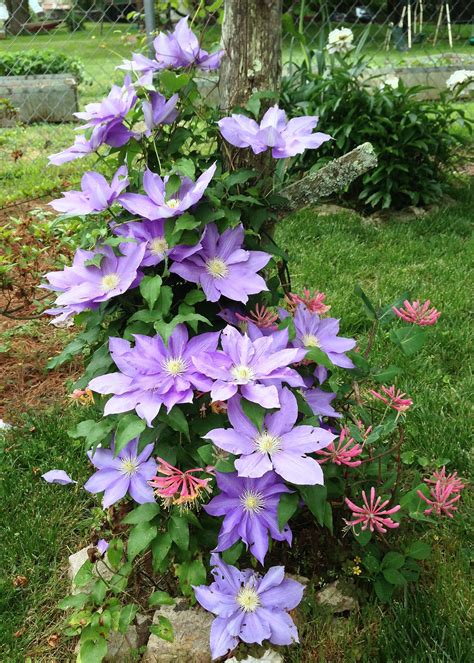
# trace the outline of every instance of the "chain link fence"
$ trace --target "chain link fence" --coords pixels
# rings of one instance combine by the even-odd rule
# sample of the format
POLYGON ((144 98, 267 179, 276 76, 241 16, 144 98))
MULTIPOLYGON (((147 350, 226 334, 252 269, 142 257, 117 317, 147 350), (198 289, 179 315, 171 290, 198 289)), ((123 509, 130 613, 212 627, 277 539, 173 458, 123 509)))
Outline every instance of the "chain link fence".
MULTIPOLYGON (((74 112, 107 94, 112 82, 120 82, 123 73, 115 68, 134 51, 147 52, 157 31, 170 28, 183 15, 192 14, 199 8, 196 24, 198 33, 203 29, 209 42, 218 40, 223 6, 211 0, 203 4, 215 9, 210 13, 199 0, 173 0, 169 2, 149 0, 0 0, 0 128, 0 176, 0 206, 29 197, 48 193, 65 180, 77 179, 88 162, 63 167, 59 176, 46 169, 46 155, 62 149, 74 141, 74 112)), ((283 60, 299 63, 303 56, 294 32, 303 33, 307 46, 316 50, 324 48, 329 32, 337 28, 351 28, 357 40, 367 31, 365 48, 375 68, 403 71, 407 84, 424 83, 442 86, 452 69, 474 69, 474 0, 369 0, 366 5, 356 0, 283 0, 284 22, 283 60)))

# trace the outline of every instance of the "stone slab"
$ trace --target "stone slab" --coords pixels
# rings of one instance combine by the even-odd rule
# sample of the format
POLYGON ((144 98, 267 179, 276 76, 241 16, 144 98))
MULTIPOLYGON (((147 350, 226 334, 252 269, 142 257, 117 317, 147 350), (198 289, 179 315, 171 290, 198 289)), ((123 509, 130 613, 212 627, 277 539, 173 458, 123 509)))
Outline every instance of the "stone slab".
POLYGON ((73 113, 78 111, 77 84, 73 76, 62 74, 55 75, 33 76, 14 76, 0 77, 0 98, 8 99, 18 111, 19 121, 29 123, 41 121, 56 123, 65 122, 70 122, 75 120, 73 113))

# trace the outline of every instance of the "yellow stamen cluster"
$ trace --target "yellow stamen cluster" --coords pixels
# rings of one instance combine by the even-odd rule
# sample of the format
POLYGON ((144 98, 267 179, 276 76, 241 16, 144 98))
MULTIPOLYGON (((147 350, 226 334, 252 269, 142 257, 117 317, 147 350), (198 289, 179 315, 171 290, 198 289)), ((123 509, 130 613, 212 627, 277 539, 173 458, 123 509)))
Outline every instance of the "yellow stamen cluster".
POLYGON ((120 276, 116 273, 111 273, 102 277, 101 282, 101 286, 104 291, 108 292, 118 287, 120 280, 120 276))
POLYGON ((229 271, 228 267, 222 259, 218 258, 212 258, 206 261, 206 270, 209 275, 217 279, 224 278, 228 275, 229 271))
POLYGON ((252 586, 246 585, 239 591, 236 597, 236 601, 245 612, 254 612, 259 607, 260 603, 259 597, 257 591, 252 586))

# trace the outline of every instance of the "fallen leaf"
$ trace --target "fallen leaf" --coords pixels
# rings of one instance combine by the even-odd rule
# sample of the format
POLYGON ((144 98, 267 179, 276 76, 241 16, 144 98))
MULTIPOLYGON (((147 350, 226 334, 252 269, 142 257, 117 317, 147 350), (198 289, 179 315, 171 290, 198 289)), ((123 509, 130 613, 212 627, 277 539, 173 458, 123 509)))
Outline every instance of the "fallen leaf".
POLYGON ((15 588, 19 587, 23 587, 27 585, 28 583, 28 578, 25 576, 21 575, 17 575, 13 580, 13 585, 15 588))

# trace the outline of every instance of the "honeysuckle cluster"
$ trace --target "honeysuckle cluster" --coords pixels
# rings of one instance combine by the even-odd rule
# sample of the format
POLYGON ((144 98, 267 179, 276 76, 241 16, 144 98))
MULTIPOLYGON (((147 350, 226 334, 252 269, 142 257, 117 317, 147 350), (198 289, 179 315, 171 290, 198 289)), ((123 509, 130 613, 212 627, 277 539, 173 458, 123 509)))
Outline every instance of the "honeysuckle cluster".
MULTIPOLYGON (((101 495, 102 507, 142 505, 124 521, 134 524, 127 554, 143 541, 151 548, 154 568, 174 568, 189 596, 188 565, 202 565, 202 540, 212 553, 214 583, 194 587, 197 602, 216 615, 211 632, 212 657, 227 655, 240 641, 286 645, 299 641, 296 627, 288 613, 300 602, 304 586, 285 577, 283 566, 272 567, 266 574, 225 564, 218 554, 254 557, 251 563, 264 565, 268 552, 291 545, 294 539, 289 519, 306 504, 321 524, 332 527, 332 503, 328 499, 327 475, 341 488, 340 500, 353 514, 347 525, 359 533, 383 535, 400 524, 390 517, 402 509, 384 496, 364 469, 375 458, 374 445, 382 434, 390 438, 401 426, 398 415, 407 411, 413 401, 393 387, 354 392, 362 363, 354 339, 340 335, 340 320, 329 316, 325 292, 280 292, 273 242, 266 241, 261 212, 273 221, 271 180, 253 178, 250 195, 244 195, 248 172, 227 173, 216 140, 259 153, 270 150, 274 159, 288 159, 331 139, 327 134, 314 133, 318 117, 288 118, 276 105, 265 111, 260 122, 238 113, 215 120, 205 133, 201 114, 192 115, 189 105, 194 94, 192 71, 217 69, 224 53, 205 51, 183 18, 170 33, 157 35, 154 60, 138 53, 120 67, 128 71, 122 85, 114 85, 104 101, 88 105, 79 115, 85 131, 70 148, 50 159, 56 165, 98 151, 116 164, 114 175, 86 172, 79 191, 68 192, 50 204, 64 215, 81 217, 88 228, 87 245, 76 252, 71 266, 46 275, 44 287, 56 294, 55 306, 46 312, 64 323, 80 315, 85 343, 93 345, 86 375, 70 397, 102 417, 79 425, 88 446, 88 458, 95 471, 83 486, 90 494, 101 495), (374 397, 388 406, 380 416, 372 406, 374 397), (190 544, 190 529, 198 522, 200 532, 190 544), (205 138, 193 148, 202 130, 205 138)), ((460 482, 440 478, 428 503, 436 510, 453 511, 460 482)), ((405 321, 424 326, 434 324, 440 313, 416 301, 393 313, 405 321)), ((42 476, 48 483, 76 483, 62 470, 51 470, 42 476)), ((97 544, 99 556, 115 551, 114 541, 97 544)))

